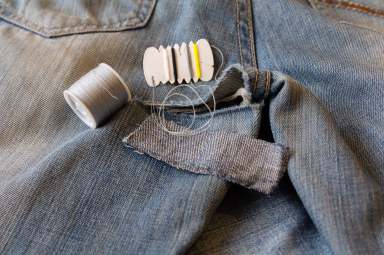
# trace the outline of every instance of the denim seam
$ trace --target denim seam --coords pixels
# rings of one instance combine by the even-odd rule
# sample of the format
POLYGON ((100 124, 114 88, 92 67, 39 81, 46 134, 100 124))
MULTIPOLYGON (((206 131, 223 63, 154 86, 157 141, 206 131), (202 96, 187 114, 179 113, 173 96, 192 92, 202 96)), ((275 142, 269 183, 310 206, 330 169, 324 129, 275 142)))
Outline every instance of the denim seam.
POLYGON ((384 17, 384 10, 366 5, 358 3, 352 1, 326 0, 310 0, 313 4, 319 6, 319 5, 328 6, 334 8, 344 9, 366 14, 374 16, 383 17, 384 17))
MULTIPOLYGON (((238 38, 239 47, 240 51, 240 59, 241 63, 246 71, 249 67, 253 70, 257 69, 256 55, 255 46, 255 41, 253 33, 254 28, 253 27, 252 8, 252 4, 250 0, 236 0, 237 22, 238 38)), ((251 82, 256 86, 257 85, 255 79, 251 82)))
POLYGON ((257 69, 256 54, 255 46, 254 31, 252 12, 252 4, 249 0, 248 5, 248 22, 249 42, 251 49, 251 55, 253 67, 255 67, 255 69, 257 69))
POLYGON ((258 69, 256 69, 255 78, 255 83, 252 90, 254 95, 255 94, 256 94, 257 89, 257 85, 259 81, 259 76, 260 74, 258 69))
POLYGON ((243 53, 242 47, 240 35, 240 17, 239 4, 239 0, 236 0, 236 16, 237 34, 239 47, 240 53, 240 61, 241 65, 244 65, 243 55, 242 51, 243 53))
POLYGON ((267 98, 269 95, 270 91, 271 75, 270 71, 266 71, 265 83, 264 98, 267 98))
POLYGON ((35 32, 44 36, 55 36, 71 34, 78 33, 97 32, 108 31, 119 31, 129 29, 138 28, 143 26, 147 23, 150 18, 157 1, 158 0, 141 0, 137 12, 133 12, 134 17, 127 17, 123 19, 119 20, 119 22, 107 24, 88 24, 84 22, 81 22, 73 26, 67 26, 51 27, 47 28, 33 21, 29 20, 22 15, 18 15, 12 7, 8 6, 3 3, 0 3, 0 17, 9 22, 17 25, 33 32, 35 32))

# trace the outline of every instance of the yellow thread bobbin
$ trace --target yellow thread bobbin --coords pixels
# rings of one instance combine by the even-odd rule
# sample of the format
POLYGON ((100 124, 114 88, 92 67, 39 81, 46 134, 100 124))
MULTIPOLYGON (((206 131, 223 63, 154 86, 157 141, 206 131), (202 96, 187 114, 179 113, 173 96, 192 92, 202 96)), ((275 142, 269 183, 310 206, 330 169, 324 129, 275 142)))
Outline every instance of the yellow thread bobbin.
POLYGON ((201 70, 200 63, 199 50, 196 43, 193 43, 193 53, 195 61, 196 73, 197 78, 200 79, 201 77, 201 70))

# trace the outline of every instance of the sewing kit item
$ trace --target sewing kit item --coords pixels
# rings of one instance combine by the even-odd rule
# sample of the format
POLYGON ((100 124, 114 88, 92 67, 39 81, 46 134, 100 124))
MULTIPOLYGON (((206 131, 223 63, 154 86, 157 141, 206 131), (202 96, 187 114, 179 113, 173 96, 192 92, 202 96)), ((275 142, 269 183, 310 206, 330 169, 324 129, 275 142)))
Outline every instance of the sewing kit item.
POLYGON ((95 68, 88 72, 77 81, 68 89, 64 91, 64 97, 66 101, 72 109, 85 124, 92 128, 95 128, 120 108, 132 99, 132 96, 129 88, 117 72, 111 67, 105 63, 101 63, 95 68))
POLYGON ((179 84, 186 83, 202 81, 210 81, 214 74, 214 61, 212 49, 209 43, 206 39, 201 39, 196 42, 190 42, 189 44, 183 43, 181 45, 176 44, 172 47, 168 45, 165 49, 162 45, 159 48, 151 47, 147 49, 144 54, 143 65, 144 73, 147 84, 152 87, 156 87, 161 83, 179 84))

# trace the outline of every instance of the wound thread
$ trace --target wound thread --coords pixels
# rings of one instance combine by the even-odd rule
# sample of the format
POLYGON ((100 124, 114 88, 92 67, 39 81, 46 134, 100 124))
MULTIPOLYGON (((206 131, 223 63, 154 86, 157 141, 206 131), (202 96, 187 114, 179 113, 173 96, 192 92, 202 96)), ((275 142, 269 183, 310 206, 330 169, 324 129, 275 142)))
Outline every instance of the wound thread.
POLYGON ((175 80, 176 83, 178 79, 178 72, 176 62, 176 55, 175 50, 172 46, 172 61, 174 74, 175 80))
POLYGON ((95 128, 97 127, 115 112, 128 102, 132 100, 132 95, 128 86, 114 69, 105 63, 101 63, 95 68, 88 72, 77 81, 68 89, 63 92, 65 100, 80 119, 91 128, 95 128))
POLYGON ((193 52, 195 61, 196 75, 198 79, 201 79, 201 68, 200 63, 199 50, 196 43, 193 43, 193 52))

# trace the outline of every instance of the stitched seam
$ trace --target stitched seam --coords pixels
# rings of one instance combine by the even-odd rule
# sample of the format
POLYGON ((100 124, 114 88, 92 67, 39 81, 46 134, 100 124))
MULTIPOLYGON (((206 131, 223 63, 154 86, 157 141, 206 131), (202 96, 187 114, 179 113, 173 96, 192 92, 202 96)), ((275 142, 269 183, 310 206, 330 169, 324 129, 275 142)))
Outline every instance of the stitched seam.
POLYGON ((249 0, 247 1, 248 5, 248 11, 247 9, 248 17, 248 31, 249 35, 248 39, 250 46, 251 50, 251 54, 252 62, 254 68, 257 69, 256 56, 255 44, 253 26, 252 8, 252 4, 249 0))
MULTIPOLYGON (((237 31, 238 41, 240 53, 240 62, 242 66, 246 66, 246 68, 251 68, 252 71, 257 68, 257 64, 255 44, 254 31, 253 27, 252 4, 250 0, 236 0, 236 12, 237 31)), ((257 81, 253 78, 249 81, 253 84, 250 86, 257 87, 257 81)))
MULTIPOLYGON (((73 26, 57 27, 45 28, 42 26, 37 24, 37 23, 30 21, 22 16, 17 14, 12 14, 7 16, 12 19, 14 19, 22 24, 25 24, 25 26, 34 27, 34 29, 36 29, 44 31, 54 31, 70 29, 81 28, 86 28, 90 27, 95 28, 106 28, 120 26, 124 22, 130 20, 138 19, 137 17, 133 17, 125 19, 124 20, 117 23, 112 23, 107 25, 87 24, 81 23, 77 25, 73 26)), ((0 5, 0 10, 4 10, 1 7, 0 5)), ((133 22, 132 25, 137 25, 133 22)), ((132 24, 127 24, 129 26, 132 24)))
POLYGON ((358 3, 350 1, 327 0, 319 0, 319 2, 325 5, 330 7, 335 8, 350 10, 362 13, 380 17, 384 17, 384 10, 372 7, 358 3))
POLYGON ((265 89, 264 96, 266 99, 269 96, 270 90, 271 75, 270 71, 266 71, 265 89))
POLYGON ((257 88, 258 88, 259 76, 259 69, 256 68, 255 83, 255 85, 253 89, 254 94, 256 94, 257 88))
POLYGON ((83 32, 99 30, 106 29, 111 30, 116 29, 135 28, 140 26, 146 23, 150 16, 154 8, 156 1, 145 0, 140 2, 140 6, 136 12, 132 12, 134 16, 132 17, 127 17, 123 19, 118 22, 109 24, 92 24, 80 23, 73 26, 51 27, 47 28, 33 21, 28 20, 24 16, 16 14, 14 9, 8 6, 3 3, 0 3, 0 16, 2 12, 9 12, 9 15, 3 15, 5 19, 12 23, 15 22, 15 24, 33 31, 37 29, 37 32, 41 31, 43 33, 61 33, 59 32, 69 33, 65 30, 75 30, 70 32, 83 32))
POLYGON ((244 65, 243 58, 243 54, 241 42, 241 37, 240 32, 241 34, 240 27, 240 15, 239 0, 236 0, 236 16, 237 28, 238 42, 240 53, 240 62, 242 66, 244 65))

